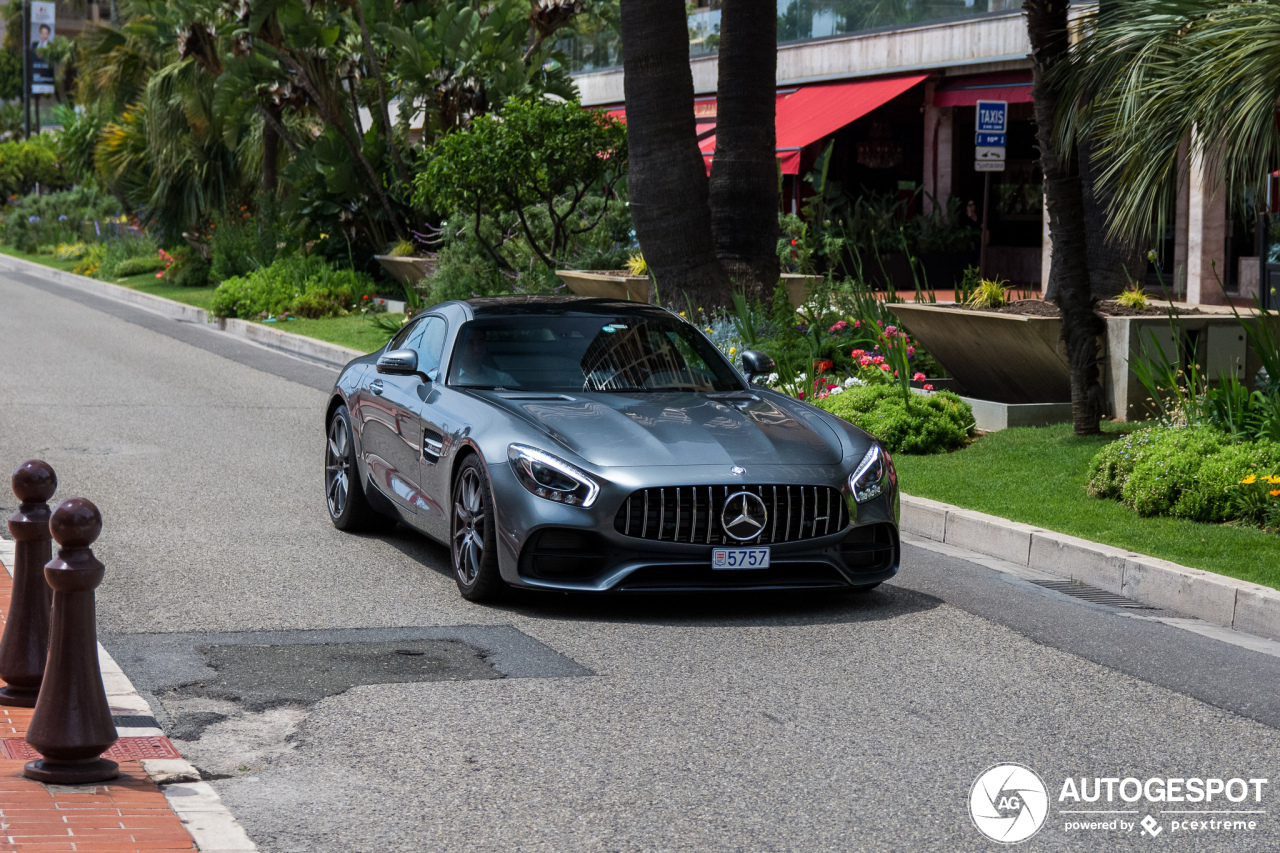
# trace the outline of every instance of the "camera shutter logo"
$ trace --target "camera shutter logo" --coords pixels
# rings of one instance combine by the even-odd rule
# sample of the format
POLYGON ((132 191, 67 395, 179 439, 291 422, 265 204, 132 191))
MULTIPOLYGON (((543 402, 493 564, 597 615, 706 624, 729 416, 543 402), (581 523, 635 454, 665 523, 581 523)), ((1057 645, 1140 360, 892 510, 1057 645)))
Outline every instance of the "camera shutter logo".
POLYGON ((1010 844, 1022 842, 1034 836, 1044 824, 1048 811, 1048 793, 1043 781, 1035 772, 1024 766, 1016 764, 1000 764, 985 770, 974 782, 969 799, 969 810, 975 826, 982 834, 995 841, 1010 844))

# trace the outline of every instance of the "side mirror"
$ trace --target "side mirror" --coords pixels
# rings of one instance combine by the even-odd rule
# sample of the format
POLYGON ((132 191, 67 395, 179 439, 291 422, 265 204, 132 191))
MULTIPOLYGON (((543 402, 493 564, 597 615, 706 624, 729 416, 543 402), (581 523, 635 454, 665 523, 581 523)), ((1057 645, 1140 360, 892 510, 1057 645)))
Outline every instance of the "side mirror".
POLYGON ((387 352, 380 356, 376 363, 376 371, 381 374, 394 375, 418 375, 418 362, 417 353, 411 349, 401 349, 387 352))
POLYGON ((753 382, 755 376, 775 372, 776 368, 774 360, 768 355, 762 352, 754 350, 744 350, 741 357, 744 372, 749 382, 753 382))

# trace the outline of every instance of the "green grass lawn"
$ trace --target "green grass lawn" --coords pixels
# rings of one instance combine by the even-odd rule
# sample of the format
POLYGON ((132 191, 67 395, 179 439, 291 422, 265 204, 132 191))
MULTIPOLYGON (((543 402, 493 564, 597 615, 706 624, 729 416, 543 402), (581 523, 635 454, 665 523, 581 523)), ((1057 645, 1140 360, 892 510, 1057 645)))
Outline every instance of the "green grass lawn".
MULTIPOLYGON (((267 324, 276 329, 306 336, 365 352, 370 352, 381 347, 387 342, 389 335, 375 326, 372 320, 362 315, 354 314, 350 316, 321 319, 297 319, 267 324)), ((403 314, 386 314, 385 317, 393 319, 398 323, 402 318, 403 314)))
MULTIPOLYGON (((377 349, 387 342, 388 335, 376 327, 370 319, 360 314, 344 317, 313 320, 304 319, 268 324, 274 328, 367 352, 377 349)), ((179 287, 168 284, 164 279, 156 279, 153 272, 116 280, 112 283, 207 310, 212 304, 214 287, 179 287)), ((75 266, 75 261, 61 261, 50 255, 39 255, 22 252, 6 246, 0 246, 0 253, 68 272, 75 266)), ((387 316, 399 322, 403 315, 392 314, 387 316)))
POLYGON ((1091 498, 1084 491, 1089 461, 1104 444, 1135 427, 1131 424, 1105 424, 1103 437, 1077 438, 1066 424, 1041 428, 1014 428, 983 436, 967 449, 933 456, 894 456, 901 486, 906 493, 940 501, 1280 589, 1280 536, 1249 528, 1199 523, 1172 518, 1145 518, 1116 501, 1091 498))

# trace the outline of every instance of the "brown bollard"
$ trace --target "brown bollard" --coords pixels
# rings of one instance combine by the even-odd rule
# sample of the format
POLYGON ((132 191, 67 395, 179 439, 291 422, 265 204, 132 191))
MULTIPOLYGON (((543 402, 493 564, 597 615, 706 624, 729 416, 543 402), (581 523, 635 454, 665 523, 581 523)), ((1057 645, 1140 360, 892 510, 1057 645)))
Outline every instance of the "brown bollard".
POLYGON ((110 780, 118 775, 118 763, 99 757, 118 739, 101 678, 97 653, 94 591, 101 582, 105 568, 89 547, 101 533, 102 518, 94 503, 79 497, 62 501, 51 515, 50 532, 59 545, 58 556, 45 566, 45 577, 53 591, 49 654, 45 677, 26 735, 27 742, 44 757, 25 764, 24 776, 45 783, 80 784, 110 780))
POLYGON ((57 480, 53 469, 42 460, 30 460, 17 467, 12 476, 12 488, 21 505, 8 520, 8 528, 16 541, 11 598, 3 635, 0 639, 0 677, 7 685, 0 688, 0 705, 34 708, 43 676, 48 651, 49 619, 52 593, 44 577, 44 567, 52 558, 49 528, 50 510, 47 503, 56 490, 57 480))

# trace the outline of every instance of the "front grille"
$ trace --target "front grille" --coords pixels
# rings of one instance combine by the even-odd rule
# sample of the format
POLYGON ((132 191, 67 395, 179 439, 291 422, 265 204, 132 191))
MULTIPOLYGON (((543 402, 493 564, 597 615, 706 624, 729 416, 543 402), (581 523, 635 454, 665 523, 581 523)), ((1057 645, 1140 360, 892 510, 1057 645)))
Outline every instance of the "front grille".
POLYGON ((624 501, 615 518, 615 530, 624 535, 653 541, 720 545, 755 545, 806 540, 839 532, 849 524, 848 511, 840 490, 826 486, 748 485, 716 486, 676 486, 644 489, 634 492, 624 501), (744 490, 763 499, 768 515, 761 533, 749 540, 738 540, 726 535, 721 524, 721 513, 727 499, 744 490))

